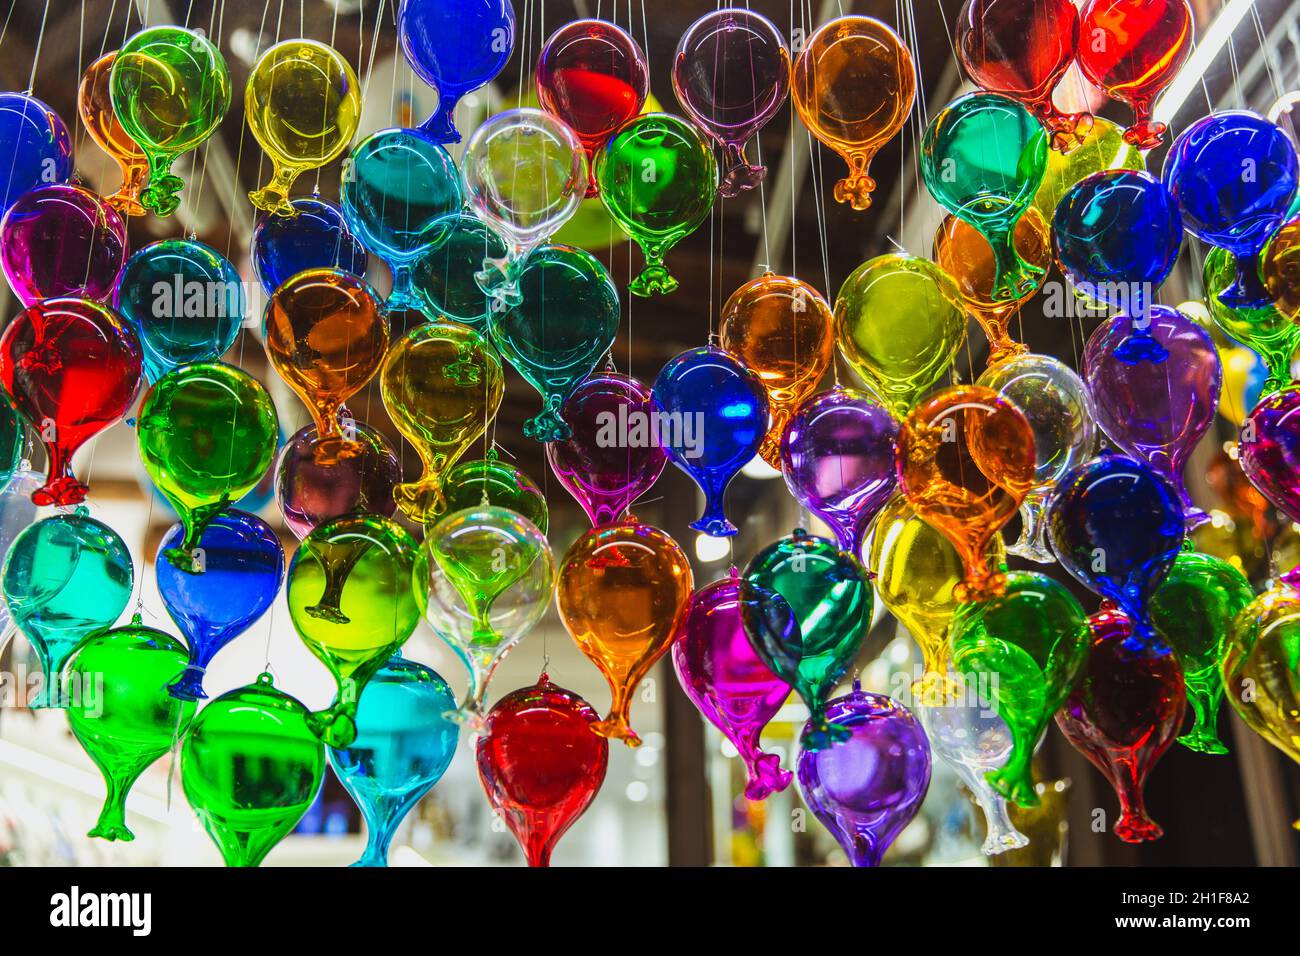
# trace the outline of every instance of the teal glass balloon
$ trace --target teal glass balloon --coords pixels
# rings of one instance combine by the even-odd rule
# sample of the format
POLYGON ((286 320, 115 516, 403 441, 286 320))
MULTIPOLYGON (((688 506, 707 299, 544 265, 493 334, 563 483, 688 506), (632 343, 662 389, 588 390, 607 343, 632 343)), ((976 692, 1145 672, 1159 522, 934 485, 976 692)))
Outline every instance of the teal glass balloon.
POLYGON ((170 635, 144 625, 138 612, 128 626, 91 634, 76 648, 63 673, 69 725, 74 735, 104 776, 107 796, 97 824, 87 835, 112 841, 135 839, 125 820, 125 803, 131 786, 150 765, 168 753, 187 728, 195 710, 195 702, 174 699, 166 687, 182 675, 189 659, 184 645, 170 635))
POLYGON ((362 812, 369 833, 364 854, 353 866, 386 866, 390 843, 406 815, 441 778, 454 758, 460 728, 447 715, 457 707, 451 690, 443 678, 423 664, 401 658, 400 653, 385 664, 370 681, 358 705, 356 740, 345 749, 329 748, 327 757, 341 782, 362 812))
POLYGON ((442 490, 445 507, 437 511, 426 523, 426 527, 436 522, 446 515, 467 509, 476 509, 486 505, 511 510, 525 517, 545 535, 548 529, 549 511, 545 495, 533 479, 520 469, 500 459, 494 449, 490 449, 485 459, 461 462, 449 471, 444 479, 442 490))
POLYGON ((1236 615, 1254 600, 1254 592, 1247 578, 1233 565, 1219 558, 1192 550, 1189 543, 1179 554, 1163 582, 1150 599, 1148 609, 1153 623, 1177 654, 1182 668, 1188 700, 1194 710, 1195 720, 1191 731, 1178 738, 1180 743, 1193 750, 1209 754, 1223 754, 1229 751, 1217 735, 1217 719, 1224 692, 1221 665, 1227 650, 1228 633, 1236 615))
POLYGON ((540 246, 527 259, 518 277, 521 303, 489 317, 490 340, 515 369, 543 396, 543 411, 524 425, 524 434, 544 443, 566 439, 573 433, 561 414, 562 403, 605 357, 616 339, 620 313, 617 290, 607 270, 590 253, 565 245, 540 246))
POLYGON ((414 290, 426 313, 431 314, 435 320, 446 319, 470 326, 481 332, 486 329, 492 298, 484 292, 475 278, 485 259, 504 260, 509 251, 504 240, 481 220, 462 211, 447 218, 449 228, 441 242, 423 254, 414 265, 412 280, 414 290))
POLYGON ((963 95, 940 111, 932 120, 922 141, 921 172, 928 191, 942 206, 985 236, 995 255, 995 278, 992 296, 995 300, 1016 301, 1036 290, 1044 270, 1023 260, 1014 246, 1015 226, 1036 195, 1047 168, 1048 141, 1039 123, 1021 104, 1000 95, 980 92, 963 95))
POLYGON ((310 712, 302 703, 274 687, 270 674, 263 673, 256 682, 213 699, 194 719, 181 747, 181 783, 187 801, 223 856, 227 867, 254 867, 260 865, 272 848, 294 829, 313 803, 324 779, 325 748, 310 727, 310 712))
POLYGON ((41 687, 27 705, 34 709, 63 707, 66 703, 57 679, 74 648, 90 634, 113 625, 125 609, 131 597, 135 572, 127 545, 113 529, 79 509, 72 513, 55 515, 32 524, 17 536, 8 552, 2 573, 4 598, 14 625, 22 632, 37 653, 43 672, 41 687))
POLYGON ((742 622, 755 651, 771 671, 791 685, 811 711, 800 745, 807 750, 820 750, 849 738, 850 732, 826 719, 827 699, 853 663, 871 624, 874 592, 866 572, 853 556, 840 550, 832 541, 797 530, 760 551, 744 570, 741 594, 742 622))

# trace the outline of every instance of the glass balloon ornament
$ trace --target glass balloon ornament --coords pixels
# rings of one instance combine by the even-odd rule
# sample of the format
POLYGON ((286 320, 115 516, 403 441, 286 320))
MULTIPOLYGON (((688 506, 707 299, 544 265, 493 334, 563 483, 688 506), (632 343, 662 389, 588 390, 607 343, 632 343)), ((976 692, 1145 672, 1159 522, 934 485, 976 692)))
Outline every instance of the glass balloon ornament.
POLYGON ((500 73, 510 58, 515 44, 515 15, 511 0, 402 0, 397 12, 397 32, 405 59, 415 73, 438 93, 438 109, 419 127, 438 143, 457 143, 462 139, 452 120, 456 105, 465 95, 488 84, 500 73))
POLYGON ((1300 446, 1300 388, 1293 384, 1264 398, 1248 415, 1239 434, 1238 452, 1241 469, 1254 487, 1270 502, 1294 521, 1300 521, 1300 446))
POLYGON ((425 252, 415 263, 412 280, 414 289, 422 304, 422 311, 437 321, 449 320, 470 326, 481 332, 486 331, 494 300, 481 289, 475 277, 485 259, 504 259, 508 253, 505 242, 480 219, 462 211, 449 217, 449 228, 442 242, 425 252))
POLYGON ((301 272, 312 269, 333 268, 362 278, 367 274, 368 258, 366 249, 352 233, 341 210, 333 203, 314 196, 291 199, 293 215, 261 217, 250 239, 249 254, 257 279, 268 299, 286 281, 301 272))
POLYGON ((536 83, 538 102, 542 108, 563 122, 577 135, 587 156, 590 176, 585 196, 590 199, 598 193, 594 172, 595 154, 622 125, 641 113, 649 90, 648 64, 644 53, 634 38, 616 24, 600 19, 579 19, 563 25, 549 36, 537 62, 536 83))
POLYGON ((833 542, 798 529, 758 552, 744 570, 741 593, 743 625, 754 650, 767 667, 797 692, 811 714, 800 740, 803 750, 820 750, 848 739, 849 731, 829 721, 827 699, 852 664, 871 624, 873 597, 869 576, 854 557, 838 549, 833 542))
POLYGON ((705 495, 704 513, 690 527, 713 537, 733 536, 739 530, 724 514, 725 491, 730 482, 757 453, 768 427, 768 401, 760 377, 730 353, 710 345, 682 352, 667 363, 657 376, 653 389, 655 420, 660 423, 658 440, 671 462, 691 477, 705 495))
POLYGON ((72 475, 72 458, 76 451, 90 439, 126 415, 136 396, 142 375, 142 355, 138 340, 118 315, 106 306, 83 299, 54 299, 34 303, 9 322, 0 338, 0 384, 23 419, 32 426, 44 446, 47 460, 45 484, 31 495, 36 505, 76 505, 84 500, 89 487, 72 475))
POLYGON ((1050 224, 1060 201, 1068 190, 1081 180, 1097 172, 1115 169, 1144 170, 1146 166, 1142 152, 1124 141, 1123 129, 1105 118, 1096 115, 1079 146, 1066 155, 1054 149, 1048 153, 1046 171, 1032 205, 1046 223, 1050 224))
POLYGON ((719 333, 721 346, 758 375, 767 394, 771 422, 758 453, 773 468, 780 468, 782 436, 795 409, 818 387, 832 361, 835 347, 835 327, 832 309, 814 288, 793 276, 777 276, 770 271, 735 290, 723 306, 719 333))
POLYGON ((748 163, 743 148, 778 112, 788 96, 791 77, 790 53, 780 32, 768 18, 748 9, 729 7, 704 14, 684 32, 678 44, 672 67, 673 86, 679 104, 688 118, 722 148, 725 159, 718 193, 731 199, 757 187, 766 174, 766 167, 748 163))
POLYGON ((218 47, 201 33, 175 26, 154 26, 134 34, 121 47, 110 72, 110 95, 113 109, 126 134, 142 149, 150 164, 149 184, 141 193, 142 206, 159 216, 169 216, 178 208, 183 180, 171 172, 172 163, 181 155, 197 148, 213 134, 230 106, 231 83, 227 65, 218 47))
POLYGON ((447 473, 442 488, 446 514, 487 505, 507 509, 525 517, 545 536, 549 525, 549 509, 544 492, 531 477, 515 466, 500 459, 495 447, 489 449, 485 458, 461 462, 447 473))
POLYGON ((1278 311, 1293 323, 1300 321, 1300 217, 1289 211, 1290 218, 1271 236, 1260 256, 1259 268, 1260 278, 1266 292, 1278 311))
POLYGON ((1156 99, 1173 80, 1189 55, 1193 40, 1193 16, 1188 0, 1087 0, 1080 10, 1080 38, 1076 60, 1084 76, 1111 99, 1127 104, 1135 111, 1135 123, 1124 132, 1124 141, 1142 150, 1154 149, 1163 143, 1168 126, 1152 118, 1152 109, 1156 99))
POLYGON ((175 699, 191 701, 208 698, 202 684, 206 669, 219 651, 257 622, 270 608, 279 592, 285 565, 284 550, 274 530, 257 515, 233 509, 212 519, 198 539, 199 558, 193 571, 182 571, 163 556, 169 550, 180 546, 184 535, 183 525, 177 524, 162 538, 154 564, 158 590, 166 610, 179 629, 188 648, 187 667, 167 688, 175 699))
POLYGON ((519 843, 530 867, 548 867, 557 842, 589 807, 604 780, 608 762, 608 740, 594 731, 599 716, 583 698, 552 683, 544 671, 535 684, 511 693, 495 704, 487 718, 484 732, 477 740, 476 757, 480 781, 489 801, 519 843))
POLYGON ((1233 307, 1224 303, 1223 294, 1237 282, 1239 266, 1235 256, 1224 248, 1209 249, 1203 269, 1204 302, 1215 324, 1222 332, 1251 349, 1263 360, 1269 373, 1263 387, 1264 394, 1271 394, 1292 382, 1292 359, 1300 345, 1300 327, 1272 301, 1256 307, 1246 306, 1233 307))
POLYGON ((594 528, 576 540, 561 562, 557 582, 557 605, 562 623, 582 652, 595 664, 610 685, 611 706, 606 719, 592 724, 591 730, 603 737, 624 741, 631 748, 642 744, 630 723, 630 710, 634 693, 653 665, 666 653, 690 612, 693 581, 690 563, 679 545, 663 531, 640 523, 630 514, 619 523, 594 528))
POLYGON ((338 458, 330 464, 319 463, 317 451, 321 439, 315 425, 306 426, 291 437, 279 454, 275 476, 275 497, 286 526, 300 540, 326 520, 351 512, 369 512, 390 518, 396 509, 392 488, 402 479, 401 464, 388 439, 379 431, 365 422, 346 420, 343 426, 358 450, 352 456, 338 458))
POLYGON ((348 747, 355 738, 357 703, 369 679, 406 642, 420 621, 420 608, 412 577, 418 546, 410 534, 392 519, 376 515, 353 513, 329 520, 312 531, 303 541, 291 560, 286 581, 286 595, 291 620, 305 646, 327 667, 339 687, 336 701, 328 710, 311 716, 312 729, 331 747, 348 747))
MULTIPOLYGON (((149 162, 143 151, 126 132, 114 111, 111 96, 111 71, 118 52, 114 50, 103 54, 87 68, 78 86, 77 105, 82 124, 91 138, 120 168, 123 183, 116 192, 104 197, 106 202, 124 216, 141 216, 147 213, 139 198, 148 180, 149 162)), ((11 138, 0 135, 0 139, 9 143, 11 138)))
POLYGON ((258 381, 236 367, 218 362, 184 365, 160 378, 145 396, 138 415, 137 434, 140 457, 150 478, 180 517, 186 533, 178 546, 164 550, 163 556, 181 570, 195 569, 195 550, 209 522, 255 487, 274 461, 279 425, 269 394, 258 381))
POLYGON ((903 417, 922 395, 937 383, 951 365, 966 336, 966 321, 961 294, 951 277, 929 260, 901 254, 888 254, 870 259, 852 272, 840 289, 835 303, 836 337, 840 353, 871 390, 887 401, 895 417, 903 417))
POLYGON ((245 116, 251 133, 272 162, 272 179, 263 187, 248 194, 254 207, 278 216, 294 216, 295 210, 288 198, 295 179, 306 171, 329 164, 346 150, 356 131, 361 110, 359 83, 350 63, 329 45, 308 39, 291 39, 278 42, 264 52, 253 66, 245 90, 245 116))
POLYGON ((568 438, 545 444, 547 459, 560 484, 578 501, 594 527, 619 521, 637 499, 651 489, 667 465, 667 457, 659 442, 658 432, 654 427, 654 404, 651 390, 634 378, 611 370, 595 371, 570 393, 561 411, 572 432, 568 438))
POLYGON ((1036 483, 1036 457, 1033 429, 1022 411, 997 393, 981 386, 958 386, 939 391, 916 408, 902 424, 898 445, 899 486, 918 515, 945 535, 963 558, 967 573, 955 592, 958 601, 981 601, 1001 593, 1004 575, 989 568, 984 558, 990 541, 1015 513, 1036 483))
POLYGON ((681 688, 704 717, 732 743, 745 765, 748 780, 743 794, 754 802, 785 790, 793 779, 790 771, 781 768, 779 755, 762 751, 759 739, 765 726, 776 715, 790 694, 790 686, 771 671, 753 649, 746 634, 741 613, 743 584, 735 567, 730 568, 729 576, 714 582, 694 593, 687 621, 672 645, 672 660, 681 688))
POLYGON ((383 403, 398 430, 417 450, 423 467, 419 479, 394 486, 393 494, 399 508, 412 520, 420 523, 441 507, 440 485, 446 472, 467 448, 481 436, 497 412, 504 392, 502 362, 479 334, 468 327, 447 323, 430 323, 415 327, 391 345, 379 376, 383 403))
POLYGON ((30 444, 25 423, 13 406, 7 395, 0 388, 0 495, 7 491, 10 481, 19 470, 25 460, 29 460, 30 452, 30 444))
POLYGON ((0 189, 0 214, 22 194, 41 186, 68 182, 73 172, 73 144, 66 124, 52 108, 29 94, 17 92, 1 92, 0 97, 0 141, 6 144, 10 154, 7 160, 9 170, 0 189))
POLYGON ((296 827, 316 799, 324 778, 325 751, 311 726, 311 714, 301 702, 273 686, 271 675, 263 672, 255 683, 230 691, 206 705, 193 720, 180 748, 180 781, 188 803, 230 867, 257 867, 278 843, 296 827))
POLYGON ((218 251, 196 239, 167 239, 144 246, 127 260, 115 293, 114 306, 132 327, 142 345, 145 374, 151 383, 181 364, 217 360, 234 344, 244 319, 246 303, 242 280, 235 266, 218 251))
POLYGON ((357 738, 348 748, 328 748, 329 763, 366 820, 367 842, 362 856, 353 866, 387 866, 390 843, 406 816, 443 776, 454 757, 459 735, 458 727, 445 714, 456 705, 451 690, 444 679, 428 666, 402 658, 398 653, 374 674, 357 708, 357 738))
POLYGON ((29 525, 12 540, 1 573, 4 600, 12 623, 22 633, 36 653, 42 669, 42 680, 36 695, 26 704, 33 709, 66 707, 61 680, 62 668, 77 645, 88 635, 112 626, 124 611, 131 596, 134 579, 133 561, 124 540, 111 528, 78 509, 72 513, 57 514, 29 525))
POLYGON ((69 699, 66 712, 72 733, 100 771, 105 781, 106 797, 96 826, 86 835, 111 841, 135 839, 124 817, 127 796, 134 783, 147 768, 167 754, 185 732, 195 709, 193 702, 175 699, 165 688, 185 670, 185 648, 171 635, 144 625, 138 612, 128 626, 93 633, 80 643, 68 661, 62 675, 69 699))
POLYGON ((107 302, 118 282, 127 259, 127 233, 125 223, 114 208, 94 193, 77 185, 58 184, 38 187, 16 198, 0 221, 0 265, 16 297, 25 307, 45 298, 74 297, 107 302))
POLYGON ((627 285, 630 292, 641 297, 672 292, 680 285, 662 262, 667 252, 683 238, 696 230, 711 211, 719 183, 717 162, 710 143, 688 122, 664 113, 648 113, 630 120, 607 142, 596 158, 595 176, 603 205, 625 234, 640 246, 646 262, 640 274, 627 285))
POLYGON ((1091 638, 1086 658, 1070 696, 1056 715, 1056 723, 1068 741, 1098 768, 1115 790, 1121 804, 1121 816, 1111 829, 1118 838, 1131 844, 1161 838, 1164 830, 1147 815, 1143 791, 1145 778, 1174 740, 1182 724, 1186 702, 1182 668, 1177 655, 1164 641, 1136 639, 1130 619, 1111 607, 1105 607, 1089 619, 1091 638))
POLYGON ((856 679, 851 693, 828 703, 825 719, 845 736, 835 747, 801 750, 796 769, 799 789, 806 805, 841 845, 854 867, 877 866, 892 843, 919 811, 930 783, 931 767, 930 745, 920 723, 908 709, 886 695, 864 692, 856 679))
POLYGON ((916 73, 910 50, 889 26, 871 17, 843 16, 823 24, 806 41, 793 66, 790 97, 804 126, 818 140, 839 154, 849 166, 849 173, 834 186, 834 199, 859 211, 869 208, 876 183, 869 173, 869 165, 877 152, 900 132, 912 110, 916 93, 916 73))
POLYGON ((942 109, 931 121, 921 144, 921 172, 928 191, 943 207, 978 230, 992 246, 996 272, 991 294, 995 301, 1014 300, 1031 293, 1040 283, 1042 269, 1022 259, 1013 243, 1017 224, 1032 202, 1045 176, 1048 149, 1046 136, 1033 116, 1015 101, 993 93, 965 94, 942 109))

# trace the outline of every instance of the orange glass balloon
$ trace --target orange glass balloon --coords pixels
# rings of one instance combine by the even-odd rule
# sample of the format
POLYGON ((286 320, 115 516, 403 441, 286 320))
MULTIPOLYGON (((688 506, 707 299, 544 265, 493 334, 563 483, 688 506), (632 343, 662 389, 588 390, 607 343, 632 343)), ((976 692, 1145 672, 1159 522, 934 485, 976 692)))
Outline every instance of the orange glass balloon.
POLYGON ((1269 240, 1260 257, 1260 276, 1265 288, 1279 310, 1293 322, 1300 322, 1300 216, 1296 216, 1283 224, 1269 240))
POLYGON ((78 111, 83 124, 92 140, 119 165, 124 182, 117 192, 105 197, 105 201, 123 215, 142 216, 147 213, 140 201, 140 193, 147 183, 149 175, 149 162, 143 151, 125 132, 113 108, 110 93, 110 74, 117 52, 113 51, 105 54, 91 64, 81 79, 78 91, 78 111))
POLYGON ((628 722, 632 695, 652 666, 669 648, 690 610, 693 582, 689 560, 678 544, 664 531, 642 524, 630 515, 621 523, 594 528, 575 542, 566 555, 558 575, 557 604, 563 624, 585 655, 591 659, 609 683, 612 701, 608 717, 590 726, 603 737, 622 740, 632 748, 642 743, 628 722))
POLYGON ((273 367, 309 408, 318 432, 315 459, 318 465, 335 465, 339 458, 355 457, 364 449, 364 444, 341 432, 338 419, 341 404, 360 390, 382 366, 388 348, 389 330, 386 315, 375 292, 365 280, 337 269, 321 268, 303 271, 285 281, 273 294, 265 311, 264 342, 273 367))
POLYGON ((846 16, 827 22, 811 36, 795 62, 791 92, 798 115, 814 137, 841 155, 849 165, 850 174, 835 185, 835 198, 857 210, 868 209, 876 183, 868 173, 869 163, 882 146, 901 130, 914 104, 916 88, 915 68, 910 52, 891 27, 872 17, 846 16))
POLYGON ((815 289, 800 279, 766 273, 735 290, 722 309, 721 346, 758 374, 767 393, 771 423, 759 449, 760 456, 773 468, 781 469, 780 443, 789 419, 800 404, 816 390, 832 359, 835 342, 834 315, 829 305, 815 289))
POLYGON ((946 536, 960 554, 967 574, 954 592, 958 602, 979 602, 1003 594, 1006 585, 1002 570, 991 570, 985 558, 990 541, 1017 511, 1035 481, 1036 458, 1033 431, 1022 411, 990 389, 977 386, 956 386, 936 392, 910 414, 902 426, 898 446, 899 475, 903 492, 918 516, 946 536))
POLYGON ((968 310, 984 330, 990 346, 988 362, 991 366, 1029 350, 1010 336, 1009 325, 1024 304, 1041 290, 1046 280, 1052 259, 1050 228, 1036 209, 1030 208, 1019 218, 1014 235, 1016 251, 1022 259, 1041 270, 1033 285, 1019 297, 1008 300, 995 298, 996 261, 993 250, 985 237, 971 225, 954 215, 947 216, 936 232, 933 245, 933 258, 937 265, 955 280, 968 310))

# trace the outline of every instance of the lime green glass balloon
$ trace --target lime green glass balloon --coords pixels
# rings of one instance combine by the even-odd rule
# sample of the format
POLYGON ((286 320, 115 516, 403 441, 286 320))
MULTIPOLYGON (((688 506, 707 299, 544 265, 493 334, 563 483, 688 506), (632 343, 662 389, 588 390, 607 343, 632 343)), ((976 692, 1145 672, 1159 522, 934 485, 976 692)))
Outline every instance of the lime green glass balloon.
POLYGON ((287 580, 287 599, 292 622, 304 644, 333 673, 339 688, 335 705, 312 718, 313 726, 329 746, 345 748, 355 739, 356 703, 367 681, 408 639, 419 622, 421 612, 412 577, 418 546, 413 537, 395 521, 380 515, 353 513, 322 523, 305 538, 290 563, 287 580))
POLYGON ((1238 272, 1235 255, 1225 249, 1213 247, 1207 256, 1203 273, 1205 303, 1217 326, 1230 337, 1258 354, 1269 371, 1261 396, 1267 396, 1292 383, 1291 366, 1293 356, 1300 344, 1300 325, 1292 322, 1272 303, 1256 308, 1231 308, 1223 304, 1219 295, 1236 281, 1238 272))
POLYGON ((663 263, 665 252, 700 225, 711 210, 718 187, 719 169, 710 144, 696 128, 679 118, 662 113, 640 115, 624 125, 597 155, 595 174, 603 204, 625 233, 641 247, 646 261, 643 272, 629 284, 629 291, 640 296, 670 293, 679 286, 663 263))
POLYGON ((1078 601, 1062 585, 1038 572, 1009 572, 1005 594, 982 603, 963 604, 955 611, 950 628, 952 669, 983 697, 978 706, 994 707, 1011 732, 1013 747, 1005 766, 988 774, 988 780, 999 793, 1021 806, 1036 806, 1039 801, 1031 775, 1031 761, 1036 747, 1053 715, 1066 699, 1086 657, 1090 633, 1086 616, 1078 601))
POLYGON ((932 261, 907 255, 889 254, 871 259, 857 268, 842 284, 835 305, 836 340, 841 354, 875 393, 888 403, 900 419, 947 372, 966 336, 966 321, 960 292, 954 281, 932 261))
POLYGON ((228 867, 257 867, 273 847, 294 828, 310 808, 324 779, 325 748, 310 726, 311 713, 301 702, 273 687, 271 675, 263 673, 256 683, 232 691, 208 703, 194 719, 181 747, 181 781, 185 796, 200 822, 216 844, 228 867))
POLYGON ((177 157, 200 146, 214 132, 230 107, 231 83, 227 65, 218 48, 200 33, 174 26, 162 26, 145 29, 131 37, 119 50, 110 74, 110 94, 114 111, 128 136, 142 149, 150 164, 149 185, 140 193, 143 206, 160 216, 170 215, 179 205, 179 191, 185 182, 169 170, 177 157))
POLYGON ((186 530, 180 547, 167 549, 163 555, 181 570, 196 571, 197 545, 208 523, 232 503, 239 500, 258 483, 274 459, 278 433, 277 416, 269 394, 259 382, 240 369, 220 362, 186 364, 161 377, 146 395, 141 406, 137 426, 140 456, 151 479, 177 512, 186 530))
POLYGON ((87 835, 113 841, 135 839, 125 821, 125 803, 129 790, 143 772, 171 749, 184 733, 195 710, 196 702, 178 700, 166 689, 187 669, 188 652, 181 642, 167 634, 144 625, 138 612, 128 626, 99 632, 86 638, 73 653, 62 676, 68 701, 67 716, 73 734, 102 773, 106 786, 106 798, 97 824, 87 835))
POLYGON ((1162 583, 1150 600, 1149 610, 1152 621, 1176 652, 1182 666, 1188 700, 1194 709, 1195 722, 1190 732, 1179 738, 1179 742, 1193 750, 1210 754, 1221 754, 1229 752, 1217 735, 1217 718, 1224 691, 1221 670, 1228 632, 1234 617, 1256 597, 1247 578, 1229 562, 1184 547, 1162 583))
POLYGON ((1112 169, 1145 170, 1146 164, 1141 150, 1125 142, 1123 137, 1124 129, 1103 117, 1094 117, 1093 123, 1087 131, 1080 146, 1067 153, 1052 149, 1048 151, 1045 174, 1033 201, 1033 206, 1047 223, 1051 223, 1055 215, 1057 205, 1071 187, 1088 176, 1098 172, 1112 169))
POLYGON ((6 486, 21 462, 27 454, 27 437, 25 425, 5 393, 0 390, 0 491, 6 486))
POLYGON ((922 143, 921 172, 928 191, 942 206, 983 234, 994 251, 996 272, 993 299, 1015 301, 1034 291, 1045 270, 1022 259, 1013 243, 1016 224, 1037 195, 1047 167, 1048 141, 1039 123, 1022 105, 1006 97, 989 93, 974 93, 962 96, 939 112, 929 125, 922 143))
POLYGON ((426 527, 449 514, 466 509, 488 505, 511 510, 525 517, 545 535, 548 529, 549 515, 546 498, 534 480, 520 469, 500 459, 495 449, 490 449, 485 459, 462 462, 449 471, 443 481, 442 491, 444 506, 426 523, 426 527))

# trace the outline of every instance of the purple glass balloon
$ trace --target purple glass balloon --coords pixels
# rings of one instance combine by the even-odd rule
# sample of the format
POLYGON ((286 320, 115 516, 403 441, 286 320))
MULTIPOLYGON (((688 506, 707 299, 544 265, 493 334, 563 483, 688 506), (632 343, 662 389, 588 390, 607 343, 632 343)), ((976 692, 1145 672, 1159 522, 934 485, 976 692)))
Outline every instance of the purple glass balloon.
POLYGON ((1294 521, 1300 522, 1300 386, 1291 385, 1264 398, 1252 411, 1243 424, 1239 442, 1239 460, 1244 473, 1259 492, 1294 521))
POLYGON ((1183 479, 1183 466, 1216 415, 1222 383, 1222 368, 1217 349, 1207 331, 1175 309, 1157 304, 1150 309, 1150 334, 1170 355, 1159 365, 1144 361, 1128 363, 1115 354, 1132 330, 1132 319, 1120 314, 1101 324, 1090 337, 1085 350, 1084 377, 1097 409, 1098 423, 1112 443, 1171 480, 1179 492, 1189 530, 1208 520, 1206 514, 1192 502, 1183 479))
POLYGON ((755 653, 743 627, 740 605, 741 580, 734 566, 728 578, 716 581, 695 593, 687 623, 672 645, 672 660, 681 686, 703 716, 726 736, 744 760, 748 776, 745 797, 756 801, 787 788, 793 775, 780 767, 780 757, 760 751, 759 739, 762 731, 792 692, 790 686, 772 673, 755 653))
POLYGON ((546 456, 555 475, 570 494, 580 503, 595 527, 618 521, 635 500, 651 488, 663 472, 668 459, 659 444, 650 389, 632 377, 611 371, 594 372, 571 393, 562 408, 562 416, 572 429, 572 437, 546 444, 546 456))
POLYGON ((321 465, 315 459, 319 433, 313 424, 295 433, 281 452, 276 471, 275 489, 276 499, 287 526, 301 540, 324 521, 356 510, 391 517, 396 509, 392 487, 402 479, 400 462, 388 441, 378 430, 363 422, 344 419, 344 430, 361 445, 359 455, 339 458, 334 465, 321 465))
POLYGON ((58 184, 36 188, 19 197, 0 220, 0 263, 13 291, 25 307, 45 298, 74 297, 106 302, 116 286, 127 259, 128 245, 127 229, 120 215, 98 196, 82 187, 58 184))
POLYGON ((929 786, 931 771, 930 745, 920 723, 909 710, 888 696, 863 692, 856 680, 851 694, 830 701, 825 714, 830 723, 850 729, 851 738, 821 751, 801 751, 797 767, 798 787, 806 804, 846 851, 853 866, 877 866, 887 849, 919 810, 929 786))
POLYGON ((794 414, 783 437, 781 449, 784 478, 793 497, 832 528, 841 549, 855 555, 867 526, 892 495, 896 485, 895 457, 899 426, 891 414, 861 391, 838 387, 810 398, 794 414))

